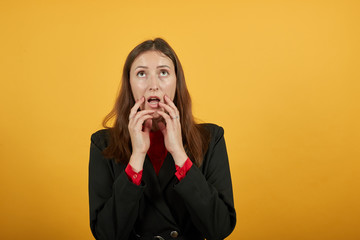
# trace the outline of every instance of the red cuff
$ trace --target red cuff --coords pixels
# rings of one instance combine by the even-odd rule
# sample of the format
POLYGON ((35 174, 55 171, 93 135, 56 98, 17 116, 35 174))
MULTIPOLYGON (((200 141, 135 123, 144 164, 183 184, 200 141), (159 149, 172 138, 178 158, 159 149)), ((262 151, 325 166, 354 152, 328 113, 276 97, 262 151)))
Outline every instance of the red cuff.
POLYGON ((139 172, 138 173, 134 171, 130 164, 129 163, 125 169, 125 171, 130 181, 139 186, 141 182, 143 170, 142 170, 139 172))
POLYGON ((176 165, 176 170, 175 174, 179 181, 181 181, 186 175, 186 174, 192 166, 193 165, 192 161, 188 158, 187 159, 182 167, 178 167, 180 166, 176 165))

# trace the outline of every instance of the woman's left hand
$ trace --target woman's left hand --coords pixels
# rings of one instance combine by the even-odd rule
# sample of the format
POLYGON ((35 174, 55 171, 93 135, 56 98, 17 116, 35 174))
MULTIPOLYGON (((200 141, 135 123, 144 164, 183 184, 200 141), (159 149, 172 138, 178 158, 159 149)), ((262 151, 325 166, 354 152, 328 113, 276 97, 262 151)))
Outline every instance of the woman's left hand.
POLYGON ((168 151, 173 157, 176 165, 182 167, 187 159, 188 158, 186 154, 183 146, 181 130, 181 125, 179 115, 179 111, 175 105, 166 94, 164 97, 165 104, 160 102, 159 105, 167 111, 168 113, 161 111, 157 111, 159 115, 163 117, 166 123, 166 126, 163 122, 159 122, 158 125, 159 128, 162 132, 164 136, 165 146, 168 151))

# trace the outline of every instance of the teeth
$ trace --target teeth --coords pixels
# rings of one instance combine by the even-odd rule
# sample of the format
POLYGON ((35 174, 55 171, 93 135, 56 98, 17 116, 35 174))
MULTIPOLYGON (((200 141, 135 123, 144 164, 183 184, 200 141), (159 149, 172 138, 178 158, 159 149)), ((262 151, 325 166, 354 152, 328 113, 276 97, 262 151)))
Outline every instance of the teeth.
POLYGON ((159 103, 160 100, 156 98, 152 98, 148 99, 148 102, 154 101, 158 101, 159 103))

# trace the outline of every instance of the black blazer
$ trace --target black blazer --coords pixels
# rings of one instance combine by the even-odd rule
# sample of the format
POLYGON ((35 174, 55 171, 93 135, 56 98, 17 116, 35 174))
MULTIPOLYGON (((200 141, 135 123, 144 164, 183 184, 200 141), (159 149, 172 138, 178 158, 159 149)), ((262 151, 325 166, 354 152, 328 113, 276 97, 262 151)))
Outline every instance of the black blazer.
POLYGON ((124 170, 126 165, 103 157, 102 152, 108 145, 108 130, 104 129, 95 132, 91 137, 89 176, 90 227, 95 239, 121 240, 132 239, 155 239, 152 237, 158 235, 165 239, 171 239, 178 234, 177 239, 189 239, 193 240, 205 238, 209 240, 223 239, 233 231, 236 223, 236 215, 234 207, 232 186, 223 128, 213 124, 203 125, 210 131, 211 139, 201 167, 199 168, 194 164, 180 182, 175 175, 176 170, 172 156, 169 152, 157 176, 147 155, 144 164, 142 182, 140 186, 133 184, 128 178, 124 170))

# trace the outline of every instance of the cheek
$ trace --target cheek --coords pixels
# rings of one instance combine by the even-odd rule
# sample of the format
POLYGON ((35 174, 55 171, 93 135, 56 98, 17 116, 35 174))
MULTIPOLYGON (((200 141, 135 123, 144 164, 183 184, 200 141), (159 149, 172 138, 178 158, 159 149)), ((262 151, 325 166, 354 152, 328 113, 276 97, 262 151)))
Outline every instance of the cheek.
MULTIPOLYGON (((130 81, 131 88, 133 97, 135 101, 139 99, 145 95, 145 93, 146 87, 142 84, 138 82, 137 83, 135 82, 130 81)), ((145 103, 144 103, 140 106, 140 110, 144 110, 145 108, 145 103)))
POLYGON ((135 102, 138 98, 139 100, 143 95, 144 97, 144 88, 141 84, 132 82, 130 82, 132 93, 135 100, 135 102))
POLYGON ((172 93, 171 98, 173 102, 175 96, 176 90, 176 83, 175 83, 172 88, 172 91, 171 95, 172 93))
POLYGON ((167 83, 165 89, 165 93, 172 99, 170 100, 174 100, 176 89, 176 80, 174 80, 172 81, 167 83))

